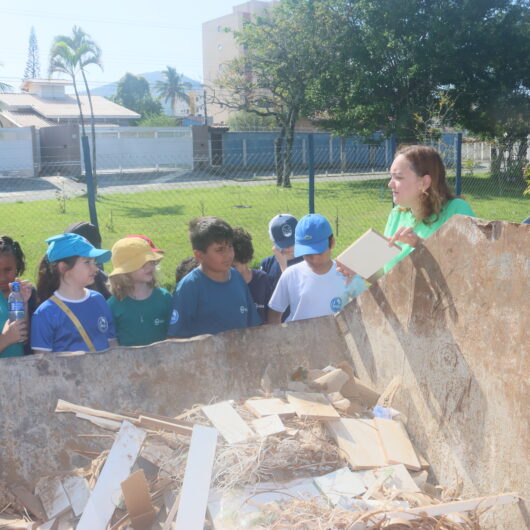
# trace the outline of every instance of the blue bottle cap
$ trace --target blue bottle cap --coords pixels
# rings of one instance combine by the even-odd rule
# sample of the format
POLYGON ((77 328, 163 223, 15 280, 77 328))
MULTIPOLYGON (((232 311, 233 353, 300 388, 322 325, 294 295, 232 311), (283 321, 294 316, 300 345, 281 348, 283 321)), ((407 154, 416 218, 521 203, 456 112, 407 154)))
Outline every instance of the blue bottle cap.
POLYGON ((12 292, 19 292, 20 290, 20 283, 18 282, 12 282, 11 287, 12 292))

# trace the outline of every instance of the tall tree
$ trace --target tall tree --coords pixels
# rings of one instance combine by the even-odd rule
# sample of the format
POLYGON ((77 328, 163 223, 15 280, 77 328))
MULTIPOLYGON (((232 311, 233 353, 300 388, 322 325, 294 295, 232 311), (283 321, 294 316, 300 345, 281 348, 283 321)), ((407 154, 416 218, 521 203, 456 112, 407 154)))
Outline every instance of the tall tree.
POLYGON ((50 72, 55 71, 65 73, 71 76, 74 84, 74 88, 80 111, 80 116, 83 135, 85 135, 84 122, 79 96, 77 91, 75 74, 79 72, 83 80, 89 103, 91 117, 92 161, 95 182, 97 182, 96 171, 96 149, 95 120, 91 95, 86 76, 86 68, 91 65, 95 65, 102 69, 101 56, 101 50, 97 44, 79 26, 74 26, 72 32, 72 36, 59 35, 54 39, 50 55, 50 72))
POLYGON ((302 115, 306 100, 307 91, 320 71, 326 56, 320 42, 315 37, 320 15, 319 2, 314 0, 283 0, 254 21, 246 23, 241 30, 234 33, 236 41, 244 51, 244 55, 227 63, 217 81, 213 101, 232 109, 254 113, 262 117, 271 117, 275 119, 280 132, 275 142, 277 184, 289 187, 292 167, 292 149, 296 121, 302 115))
POLYGON ((30 33, 28 49, 28 57, 24 73, 24 79, 33 79, 40 78, 40 61, 37 41, 35 29, 32 25, 30 33))
POLYGON ((189 104, 189 97, 186 91, 192 89, 191 83, 183 81, 183 76, 177 73, 175 68, 168 66, 162 73, 164 80, 156 82, 155 89, 159 97, 163 99, 165 103, 170 102, 171 110, 172 114, 175 115, 175 104, 178 99, 182 100, 189 104))
POLYGON ((162 113, 162 107, 160 103, 152 98, 148 81, 142 76, 137 76, 127 72, 118 82, 117 90, 115 96, 108 98, 121 105, 142 115, 142 118, 152 115, 157 115, 162 113))

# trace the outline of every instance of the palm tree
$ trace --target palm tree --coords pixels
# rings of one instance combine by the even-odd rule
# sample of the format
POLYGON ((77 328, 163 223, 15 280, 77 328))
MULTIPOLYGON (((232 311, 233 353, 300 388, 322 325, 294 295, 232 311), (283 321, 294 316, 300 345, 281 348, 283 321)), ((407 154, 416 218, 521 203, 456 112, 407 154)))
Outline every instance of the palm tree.
POLYGON ((186 91, 192 88, 191 84, 183 81, 183 76, 177 73, 175 68, 167 66, 165 71, 162 71, 162 75, 166 80, 156 82, 155 89, 160 97, 164 99, 164 102, 170 101, 172 114, 175 115, 175 103, 177 99, 183 100, 187 103, 189 103, 189 97, 186 91))
POLYGON ((93 64, 99 66, 102 70, 101 55, 101 50, 97 44, 79 26, 74 26, 72 32, 72 37, 61 35, 55 37, 50 54, 50 75, 54 72, 60 72, 69 75, 72 79, 80 114, 80 119, 83 137, 85 134, 84 119, 82 111, 81 104, 76 84, 76 75, 79 71, 82 77, 88 98, 91 117, 92 161, 94 180, 97 187, 96 170, 96 154, 95 121, 91 96, 85 72, 86 67, 93 64))

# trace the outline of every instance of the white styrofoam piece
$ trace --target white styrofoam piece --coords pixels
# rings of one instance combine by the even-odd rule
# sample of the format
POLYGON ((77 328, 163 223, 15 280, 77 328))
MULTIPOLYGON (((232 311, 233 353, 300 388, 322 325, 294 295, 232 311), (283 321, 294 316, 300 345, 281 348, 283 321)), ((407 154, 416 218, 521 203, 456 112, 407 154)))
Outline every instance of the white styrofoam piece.
POLYGON ((361 477, 346 467, 316 478, 315 476, 314 481, 319 489, 329 500, 332 504, 347 508, 347 501, 365 492, 366 487, 361 477), (346 502, 343 502, 345 498, 346 502))
POLYGON ((117 491, 121 492, 121 484, 129 475, 139 453, 146 434, 144 430, 136 427, 128 421, 123 421, 122 425, 116 436, 116 438, 90 497, 89 498, 77 527, 77 530, 105 530, 116 507, 112 500, 113 494, 117 491))

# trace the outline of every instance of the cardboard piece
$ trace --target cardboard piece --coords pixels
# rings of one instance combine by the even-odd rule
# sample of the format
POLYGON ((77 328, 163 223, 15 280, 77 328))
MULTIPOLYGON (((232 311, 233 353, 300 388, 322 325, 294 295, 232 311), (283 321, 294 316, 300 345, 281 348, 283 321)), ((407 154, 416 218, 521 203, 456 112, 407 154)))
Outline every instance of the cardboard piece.
POLYGON ((385 457, 381 447, 377 431, 371 420, 342 418, 336 421, 330 421, 326 422, 326 426, 335 440, 344 457, 347 459, 353 469, 370 469, 376 467, 382 467, 386 465, 385 457))
POLYGON ((417 471, 421 470, 421 465, 417 457, 416 453, 404 428, 400 422, 389 419, 379 418, 375 417, 373 421, 377 430, 387 464, 403 464, 408 468, 417 471))
POLYGON ((350 378, 348 374, 341 369, 335 369, 326 373, 313 381, 321 388, 322 392, 328 393, 339 392, 344 385, 350 378))
POLYGON ((148 484, 143 470, 138 470, 121 483, 121 487, 124 495, 124 500, 128 513, 130 519, 130 523, 134 530, 148 530, 151 526, 156 516, 151 500, 148 484))
POLYGON ((77 526, 77 530, 105 530, 115 509, 115 505, 112 500, 112 494, 120 488, 120 484, 129 476, 131 469, 135 462, 146 435, 145 431, 134 426, 128 421, 124 421, 118 433, 90 497, 77 526))
POLYGON ((294 408, 297 415, 302 418, 305 417, 322 420, 336 419, 340 417, 339 413, 334 408, 325 395, 317 393, 299 392, 287 392, 287 398, 289 402, 294 408))
POLYGON ((252 425, 254 429, 259 436, 264 437, 275 434, 281 433, 286 431, 286 428, 282 421, 278 415, 269 415, 271 416, 266 416, 252 420, 252 425))
POLYGON ((243 442, 255 435, 245 422, 228 401, 224 401, 213 405, 205 406, 202 409, 208 418, 229 444, 243 442))
POLYGON ((269 398, 267 399, 249 399, 244 404, 246 408, 258 417, 273 415, 277 415, 284 418, 295 416, 295 411, 292 405, 278 398, 269 398))
MULTIPOLYGON (((216 429, 199 425, 194 425, 183 483, 180 495, 180 500, 175 525, 175 530, 203 530, 211 479, 218 434, 216 429)), ((169 517, 163 528, 167 528, 167 523, 172 521, 169 517)))
POLYGON ((389 261, 401 253, 401 248, 396 245, 389 246, 388 242, 384 236, 373 229, 369 229, 337 257, 336 260, 351 269, 364 278, 368 279, 376 273, 389 261))
POLYGON ((68 476, 61 481, 75 516, 81 516, 90 495, 90 491, 88 483, 86 479, 79 476, 68 476))
POLYGON ((53 519, 70 509, 70 503, 59 478, 57 477, 42 477, 37 483, 35 487, 35 494, 40 498, 48 520, 53 519))
POLYGON ((338 470, 319 477, 314 477, 314 482, 321 492, 327 497, 331 504, 340 506, 345 509, 349 509, 349 500, 365 492, 366 487, 361 477, 352 471, 347 467, 338 470))

